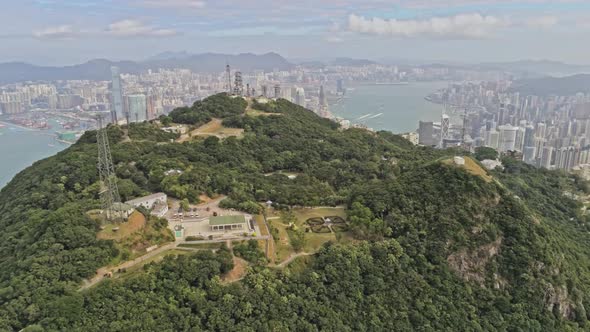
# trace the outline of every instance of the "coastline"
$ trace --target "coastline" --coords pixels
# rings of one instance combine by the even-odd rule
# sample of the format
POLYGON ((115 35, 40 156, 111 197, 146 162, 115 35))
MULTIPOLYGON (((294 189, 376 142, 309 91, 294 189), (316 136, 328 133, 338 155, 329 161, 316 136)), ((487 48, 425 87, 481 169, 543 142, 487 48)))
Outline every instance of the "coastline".
POLYGON ((2 120, 0 120, 0 124, 2 124, 6 126, 7 127, 12 127, 26 130, 36 132, 41 131, 43 130, 32 128, 26 127, 2 120))

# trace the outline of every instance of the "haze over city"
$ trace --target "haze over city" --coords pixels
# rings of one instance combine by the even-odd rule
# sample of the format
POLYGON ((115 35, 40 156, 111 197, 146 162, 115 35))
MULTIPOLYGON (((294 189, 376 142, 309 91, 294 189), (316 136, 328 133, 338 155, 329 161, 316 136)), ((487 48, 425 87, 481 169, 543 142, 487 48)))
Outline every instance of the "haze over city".
POLYGON ((584 42, 590 31, 590 2, 582 0, 547 1, 543 0, 454 0, 450 1, 402 0, 387 1, 375 0, 279 1, 137 0, 78 1, 26 0, 3 2, 0 18, 2 24, 0 62, 20 61, 43 65, 62 65, 78 63, 97 58, 140 60, 160 52, 171 51, 236 53, 243 52, 263 53, 273 51, 282 54, 289 59, 304 60, 331 58, 335 55, 381 60, 386 59, 424 61, 466 62, 470 63, 530 59, 547 59, 577 64, 587 64, 590 44, 584 42))

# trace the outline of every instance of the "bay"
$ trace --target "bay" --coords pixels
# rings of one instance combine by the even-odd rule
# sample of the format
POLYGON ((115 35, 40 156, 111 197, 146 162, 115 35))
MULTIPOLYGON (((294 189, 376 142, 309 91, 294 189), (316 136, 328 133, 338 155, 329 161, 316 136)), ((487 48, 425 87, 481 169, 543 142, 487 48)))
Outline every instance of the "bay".
POLYGON ((10 123, 2 122, 5 127, 0 128, 0 188, 4 187, 16 174, 32 164, 36 161, 49 157, 68 147, 68 145, 57 141, 53 129, 47 130, 33 130, 16 126, 10 123))
POLYGON ((427 121, 440 122, 442 111, 442 105, 432 103, 424 99, 428 95, 448 86, 448 82, 412 82, 406 85, 360 85, 352 87, 341 101, 334 105, 330 105, 330 110, 335 116, 347 119, 354 123, 365 125, 376 130, 387 130, 396 133, 402 133, 416 131, 419 121, 427 121))

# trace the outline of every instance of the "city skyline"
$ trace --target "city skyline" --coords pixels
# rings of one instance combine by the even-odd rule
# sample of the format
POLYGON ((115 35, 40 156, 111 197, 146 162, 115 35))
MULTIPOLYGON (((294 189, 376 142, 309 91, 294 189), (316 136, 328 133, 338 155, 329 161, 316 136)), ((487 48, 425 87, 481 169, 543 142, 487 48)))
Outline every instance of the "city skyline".
POLYGON ((530 59, 547 59, 576 64, 588 64, 589 45, 580 42, 589 31, 590 3, 578 0, 551 1, 541 0, 496 1, 484 0, 456 0, 443 3, 424 0, 368 1, 339 0, 318 2, 304 1, 296 4, 284 1, 258 1, 254 2, 177 0, 169 1, 147 0, 103 1, 80 0, 76 1, 27 0, 5 2, 0 17, 5 24, 0 37, 3 45, 0 62, 21 61, 43 65, 64 65, 78 63, 97 58, 107 58, 115 60, 140 60, 161 52, 172 51, 233 53, 248 52, 258 53, 277 52, 290 59, 323 59, 337 55, 376 60, 384 58, 463 62, 468 63, 530 59))

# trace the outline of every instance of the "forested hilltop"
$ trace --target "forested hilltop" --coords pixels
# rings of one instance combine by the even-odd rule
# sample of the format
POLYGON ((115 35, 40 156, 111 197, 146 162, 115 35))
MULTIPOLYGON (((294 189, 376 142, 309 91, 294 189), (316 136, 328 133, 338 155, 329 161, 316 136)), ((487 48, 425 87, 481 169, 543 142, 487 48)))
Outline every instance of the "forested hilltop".
POLYGON ((184 255, 147 265, 142 272, 124 278, 105 281, 88 290, 79 291, 81 281, 122 254, 111 240, 98 239, 99 225, 88 216, 88 212, 99 207, 95 133, 89 131, 74 146, 19 173, 0 193, 0 331, 328 331, 590 331, 588 308, 590 304, 590 231, 582 203, 590 191, 586 181, 562 173, 536 169, 509 158, 504 160, 505 170, 479 173, 453 164, 452 157, 463 152, 417 147, 391 133, 339 128, 337 124, 283 99, 261 103, 220 94, 173 112, 158 122, 187 124, 193 129, 218 119, 226 131, 195 137, 165 133, 157 122, 108 128, 120 192, 124 200, 153 192, 164 191, 170 196, 196 203, 201 195, 227 195, 223 205, 254 214, 264 213, 266 200, 274 202, 274 208, 287 210, 294 206, 346 206, 355 240, 348 243, 327 243, 314 255, 281 269, 255 264, 241 281, 225 284, 219 277, 234 267, 229 249, 184 255), (286 171, 299 174, 293 180, 280 173, 286 171), (170 175, 167 170, 183 170, 181 174, 170 175))

